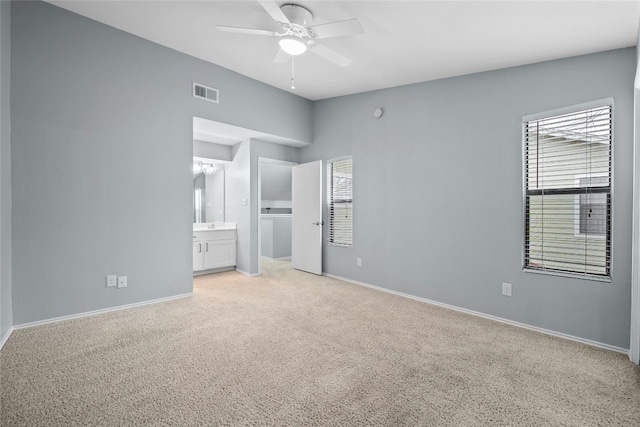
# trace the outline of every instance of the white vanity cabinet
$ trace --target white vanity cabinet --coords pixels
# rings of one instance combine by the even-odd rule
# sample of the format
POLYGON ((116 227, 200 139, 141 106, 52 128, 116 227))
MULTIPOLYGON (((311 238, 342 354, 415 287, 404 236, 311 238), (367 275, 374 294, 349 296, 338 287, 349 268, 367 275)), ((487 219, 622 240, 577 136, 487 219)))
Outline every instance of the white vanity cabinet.
POLYGON ((208 229, 193 232, 193 270, 196 272, 236 266, 236 229, 208 229))

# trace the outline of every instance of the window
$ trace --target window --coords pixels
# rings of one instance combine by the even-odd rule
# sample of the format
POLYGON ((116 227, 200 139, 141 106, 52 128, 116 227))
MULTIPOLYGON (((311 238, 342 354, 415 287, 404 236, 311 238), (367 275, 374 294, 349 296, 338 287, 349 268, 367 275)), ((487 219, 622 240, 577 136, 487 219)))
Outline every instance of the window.
POLYGON ((348 157, 329 161, 327 173, 328 183, 328 197, 327 195, 329 221, 328 242, 336 245, 351 246, 352 242, 353 219, 352 180, 352 158, 348 157))
POLYGON ((524 266, 526 270, 553 272, 591 278, 610 279, 611 246, 612 166, 612 106, 609 100, 606 105, 600 104, 580 111, 546 116, 524 121, 524 211, 525 219, 524 266))

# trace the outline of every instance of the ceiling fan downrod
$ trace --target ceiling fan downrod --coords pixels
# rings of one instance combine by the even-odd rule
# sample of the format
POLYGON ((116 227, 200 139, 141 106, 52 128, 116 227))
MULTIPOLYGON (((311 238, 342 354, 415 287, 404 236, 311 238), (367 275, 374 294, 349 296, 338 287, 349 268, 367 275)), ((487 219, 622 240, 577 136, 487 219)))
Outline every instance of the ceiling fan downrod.
POLYGON ((295 58, 293 55, 291 58, 292 67, 291 78, 291 89, 295 89, 295 83, 294 64, 295 58))

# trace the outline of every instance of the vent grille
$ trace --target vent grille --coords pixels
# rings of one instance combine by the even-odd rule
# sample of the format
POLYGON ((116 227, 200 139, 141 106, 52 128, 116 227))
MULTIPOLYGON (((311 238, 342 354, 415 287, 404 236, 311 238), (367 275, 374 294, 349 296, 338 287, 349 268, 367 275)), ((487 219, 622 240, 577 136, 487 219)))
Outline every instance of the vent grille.
POLYGON ((219 93, 218 89, 213 88, 202 85, 194 82, 193 85, 193 97, 216 103, 219 103, 219 93))

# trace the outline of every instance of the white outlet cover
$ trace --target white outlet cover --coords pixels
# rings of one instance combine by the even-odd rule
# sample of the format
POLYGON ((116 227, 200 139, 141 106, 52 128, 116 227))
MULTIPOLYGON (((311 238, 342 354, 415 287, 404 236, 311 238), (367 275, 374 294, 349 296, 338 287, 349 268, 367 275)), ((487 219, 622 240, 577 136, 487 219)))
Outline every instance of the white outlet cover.
POLYGON ((127 287, 127 277, 125 276, 120 276, 122 277, 118 277, 117 287, 119 288, 123 288, 127 287))

